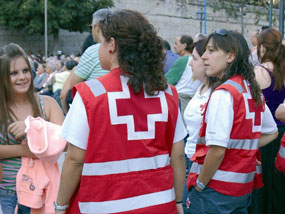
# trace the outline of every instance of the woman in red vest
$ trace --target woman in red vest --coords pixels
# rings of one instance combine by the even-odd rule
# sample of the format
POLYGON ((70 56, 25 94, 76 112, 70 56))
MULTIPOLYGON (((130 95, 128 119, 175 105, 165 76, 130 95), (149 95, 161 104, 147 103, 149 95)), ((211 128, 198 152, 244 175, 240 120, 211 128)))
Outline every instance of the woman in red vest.
POLYGON ((189 213, 193 214, 210 213, 228 214, 229 213, 247 213, 247 208, 250 204, 250 194, 253 188, 255 174, 256 172, 256 155, 259 147, 264 145, 277 136, 277 129, 271 114, 265 105, 261 95, 261 91, 256 82, 253 67, 248 60, 250 51, 246 42, 242 35, 236 32, 220 29, 209 35, 202 58, 205 66, 207 76, 219 78, 220 82, 211 94, 205 110, 202 126, 200 132, 201 141, 197 144, 196 151, 192 159, 193 162, 187 182, 189 191, 189 213))
POLYGON ((115 11, 99 22, 101 43, 99 51, 99 58, 103 69, 111 71, 107 74, 97 79, 81 83, 75 87, 74 92, 77 92, 62 129, 62 136, 69 142, 69 146, 66 158, 64 162, 59 192, 55 205, 56 213, 141 213, 145 214, 162 213, 168 214, 183 213, 182 206, 182 195, 185 172, 184 145, 183 140, 186 134, 178 107, 178 96, 174 87, 167 84, 163 74, 163 44, 161 38, 157 36, 153 26, 139 13, 131 10, 115 11))

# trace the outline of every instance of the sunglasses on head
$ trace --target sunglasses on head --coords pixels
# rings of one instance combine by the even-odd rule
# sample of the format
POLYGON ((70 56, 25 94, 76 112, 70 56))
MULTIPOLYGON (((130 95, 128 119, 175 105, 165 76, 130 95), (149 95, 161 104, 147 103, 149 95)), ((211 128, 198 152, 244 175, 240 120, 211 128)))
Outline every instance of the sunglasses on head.
POLYGON ((214 32, 217 34, 223 36, 227 36, 228 35, 228 31, 224 29, 218 29, 214 32))

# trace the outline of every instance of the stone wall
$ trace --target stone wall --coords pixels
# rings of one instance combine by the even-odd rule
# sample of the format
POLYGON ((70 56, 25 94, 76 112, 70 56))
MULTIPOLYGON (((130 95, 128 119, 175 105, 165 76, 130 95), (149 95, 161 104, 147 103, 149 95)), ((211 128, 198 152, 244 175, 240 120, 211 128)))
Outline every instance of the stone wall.
MULTIPOLYGON (((189 34, 192 36, 200 32, 200 22, 197 18, 196 12, 203 8, 204 0, 158 0, 154 1, 150 0, 146 0, 142 1, 138 0, 115 0, 115 7, 121 9, 125 8, 138 10, 144 14, 156 28, 160 36, 169 41, 172 45, 179 34, 189 34)), ((235 18, 229 17, 225 11, 221 10, 214 12, 213 8, 209 6, 216 0, 207 0, 207 13, 206 17, 207 29, 207 33, 211 33, 218 28, 224 28, 241 32, 241 18, 239 17, 235 18)), ((268 15, 262 16, 257 26, 254 24, 255 20, 255 13, 247 13, 244 17, 244 36, 249 40, 252 31, 258 29, 263 25, 268 25, 268 15)), ((273 10, 274 14, 277 18, 278 10, 273 10)), ((248 6, 247 7, 251 12, 254 7, 248 6)), ((278 28, 277 22, 272 26, 278 28)), ((204 32, 204 22, 201 30, 204 32)))
MULTIPOLYGON (((189 34, 193 36, 200 31, 200 22, 197 18, 196 12, 203 7, 203 0, 120 0, 114 0, 116 10, 117 9, 132 9, 137 10, 144 14, 155 27, 162 38, 168 40, 172 46, 176 37, 180 34, 189 34)), ((14 32, 6 31, 4 27, 0 27, 0 45, 1 47, 6 44, 12 42, 20 44, 26 51, 32 51, 37 52, 40 50, 44 53, 44 36, 38 35, 32 36, 28 36, 21 32, 14 32)), ((212 0, 208 0, 207 15, 207 33, 211 33, 217 28, 224 28, 234 30, 241 32, 241 18, 231 18, 222 10, 215 12, 213 10, 210 6, 212 0)), ((77 54, 81 52, 81 47, 85 38, 87 37, 88 33, 70 32, 64 30, 60 30, 59 35, 59 49, 68 54, 77 54)), ((262 25, 268 25, 267 16, 263 16, 257 27, 254 23, 255 14, 249 12, 244 18, 244 34, 247 39, 249 38, 252 31, 259 28, 262 25)), ((53 37, 49 34, 48 39, 48 51, 52 50, 53 37)), ((274 15, 278 15, 278 11, 274 11, 274 15)), ((274 27, 278 27, 277 23, 274 23, 274 27)))

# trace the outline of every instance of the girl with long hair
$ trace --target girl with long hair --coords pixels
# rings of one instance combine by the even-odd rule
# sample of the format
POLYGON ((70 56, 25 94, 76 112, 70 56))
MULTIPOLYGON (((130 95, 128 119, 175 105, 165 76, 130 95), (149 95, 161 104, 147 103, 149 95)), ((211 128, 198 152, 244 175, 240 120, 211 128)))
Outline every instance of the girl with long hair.
POLYGON ((275 169, 275 160, 277 152, 279 148, 281 139, 285 131, 285 123, 276 118, 275 113, 280 103, 282 108, 285 97, 285 54, 285 48, 282 44, 282 37, 279 31, 273 28, 267 28, 259 33, 257 40, 258 41, 257 48, 258 57, 261 65, 255 67, 256 78, 264 96, 267 104, 273 116, 278 128, 279 133, 278 138, 271 143, 261 149, 261 155, 263 176, 264 188, 263 190, 264 194, 262 206, 265 213, 284 213, 285 211, 284 205, 285 201, 284 190, 285 192, 285 175, 275 169))
MULTIPOLYGON (((55 100, 49 97, 36 95, 34 91, 32 73, 28 58, 23 49, 17 44, 11 43, 0 49, 0 160, 2 167, 2 180, 0 183, 0 203, 4 214, 14 214, 17 203, 16 186, 16 176, 21 166, 21 157, 34 157, 26 144, 21 144, 21 142, 25 137, 25 125, 24 120, 30 115, 34 117, 42 117, 49 121, 57 124, 61 124, 64 118, 61 110, 55 100)), ((18 209, 19 213, 30 213, 30 209, 24 206, 18 205, 18 209)))

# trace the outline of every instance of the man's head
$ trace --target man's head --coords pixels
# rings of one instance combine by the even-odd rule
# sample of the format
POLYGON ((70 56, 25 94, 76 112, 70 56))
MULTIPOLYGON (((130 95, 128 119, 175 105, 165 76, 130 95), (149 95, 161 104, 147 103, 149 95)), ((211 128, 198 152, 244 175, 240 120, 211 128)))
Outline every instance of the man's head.
POLYGON ((99 35, 100 29, 98 25, 99 21, 104 20, 107 16, 111 14, 113 12, 109 9, 103 8, 104 9, 100 9, 93 13, 93 17, 91 27, 92 25, 92 33, 93 39, 96 43, 99 42, 100 42, 99 39, 99 35))
POLYGON ((175 51, 178 55, 183 56, 186 54, 191 54, 194 46, 193 45, 193 40, 191 36, 187 35, 182 35, 177 37, 175 43, 173 47, 175 51))
POLYGON ((198 42, 198 41, 206 39, 206 36, 202 33, 197 33, 194 37, 194 43, 198 42))
POLYGON ((170 51, 171 49, 170 45, 167 40, 163 40, 163 49, 166 53, 169 49, 170 51))

